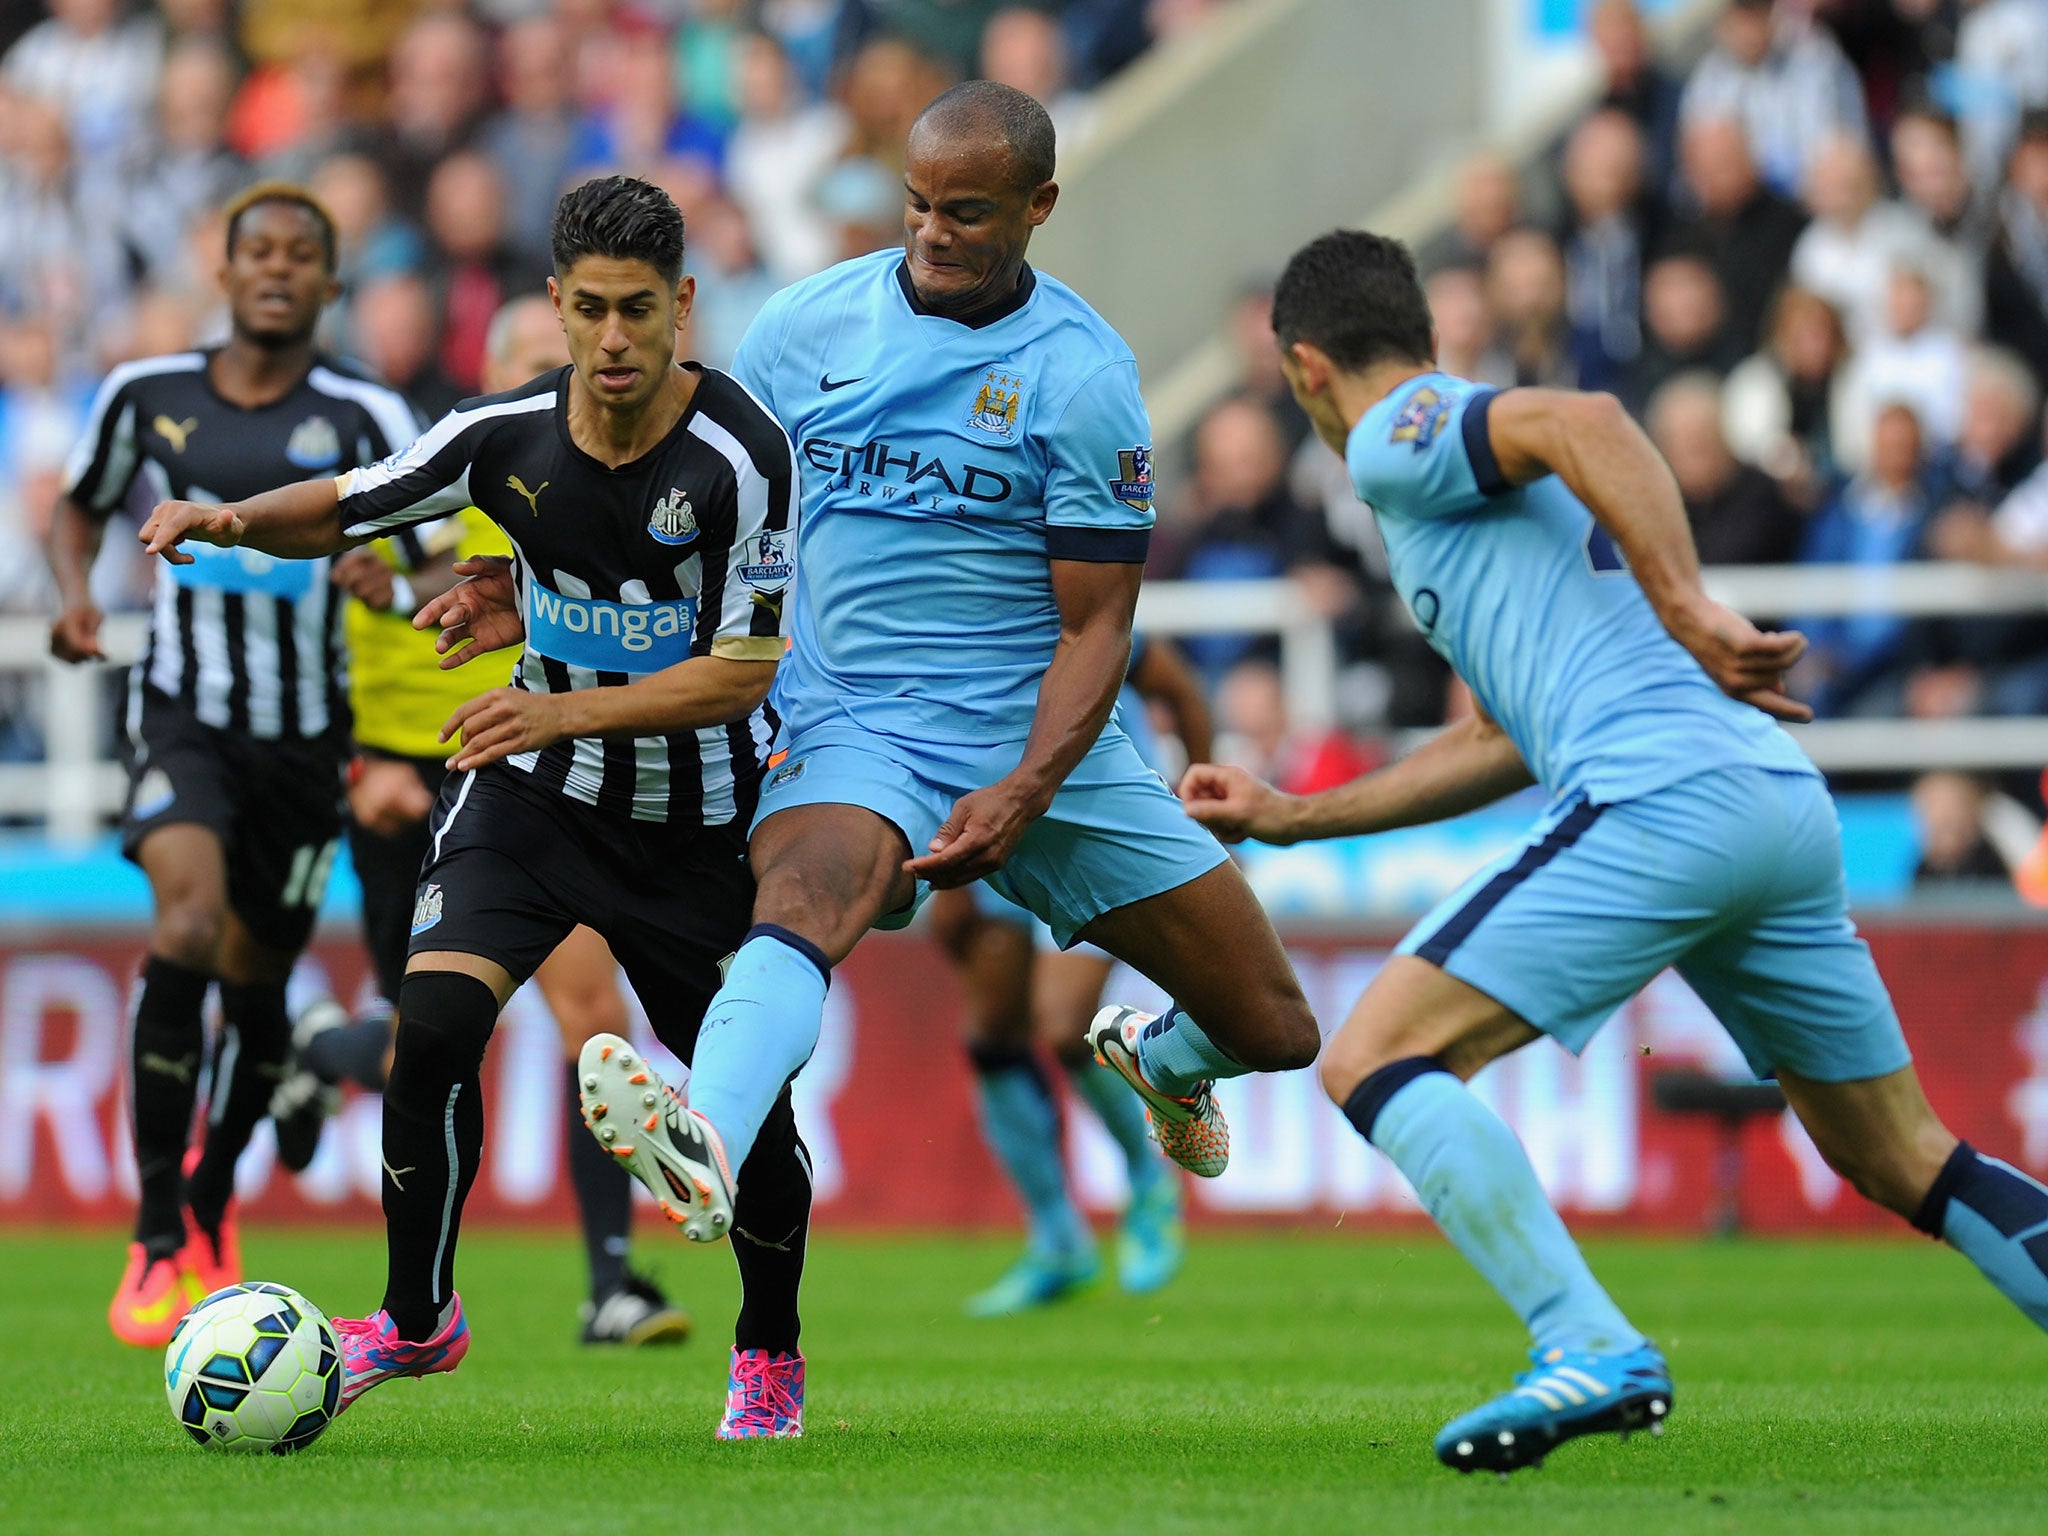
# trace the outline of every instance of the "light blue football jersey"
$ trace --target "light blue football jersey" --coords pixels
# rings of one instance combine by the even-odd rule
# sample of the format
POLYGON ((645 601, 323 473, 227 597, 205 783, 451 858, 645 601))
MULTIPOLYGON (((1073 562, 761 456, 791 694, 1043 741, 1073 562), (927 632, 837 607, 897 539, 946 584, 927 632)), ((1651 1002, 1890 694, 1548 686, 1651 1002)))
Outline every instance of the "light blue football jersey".
POLYGON ((1816 771, 1788 734, 1763 712, 1727 697, 1664 628, 1611 541, 1572 492, 1554 475, 1515 488, 1502 477, 1486 432, 1486 404, 1496 392, 1447 375, 1431 374, 1404 382, 1363 416, 1348 439, 1347 462, 1354 490, 1375 512, 1395 585, 1423 633, 1511 738, 1539 783, 1556 798, 1581 792, 1598 804, 1634 799, 1714 767, 1741 764, 1794 773, 1816 771))
POLYGON ((736 353, 732 372, 775 415, 797 445, 804 490, 789 656, 778 670, 773 702, 793 733, 839 718, 905 741, 999 744, 1025 738, 1060 628, 1049 579, 1051 558, 1142 563, 1153 519, 1149 426, 1130 349, 1070 288, 1028 268, 1012 308, 973 327, 922 310, 895 250, 849 261, 782 290, 759 314, 736 353))

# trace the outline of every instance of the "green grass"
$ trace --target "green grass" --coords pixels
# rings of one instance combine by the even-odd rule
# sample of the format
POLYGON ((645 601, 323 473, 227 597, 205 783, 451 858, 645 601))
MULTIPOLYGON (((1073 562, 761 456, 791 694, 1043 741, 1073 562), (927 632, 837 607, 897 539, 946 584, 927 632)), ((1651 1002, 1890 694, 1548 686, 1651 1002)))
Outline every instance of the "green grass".
MULTIPOLYGON (((200 1452, 170 1422, 156 1359, 112 1342, 101 1313, 119 1258, 113 1239, 0 1234, 0 1531, 392 1532, 907 1533, 1474 1531, 2038 1533, 2048 1528, 2048 1344, 1954 1255, 1927 1244, 1596 1242, 1592 1257, 1626 1306, 1664 1343, 1677 1376, 1677 1413, 1663 1439, 1581 1441, 1506 1484, 1443 1472, 1428 1451, 1439 1421, 1501 1387, 1521 1345, 1512 1319, 1437 1239, 1222 1237, 1201 1241, 1182 1280, 1164 1295, 1132 1303, 1105 1289, 1041 1316, 970 1324, 958 1301, 1009 1257, 998 1242, 829 1240, 817 1244, 807 1285, 808 1439, 722 1446, 712 1441, 736 1290, 728 1258, 646 1232, 646 1245, 703 1330, 680 1351, 587 1352, 572 1343, 581 1254, 566 1237, 475 1234, 464 1241, 461 1276, 477 1342, 459 1375, 380 1388, 299 1458, 238 1458, 200 1452)), ((380 1236, 257 1232, 246 1239, 251 1275, 288 1280, 336 1311, 371 1300, 382 1268, 380 1236)))

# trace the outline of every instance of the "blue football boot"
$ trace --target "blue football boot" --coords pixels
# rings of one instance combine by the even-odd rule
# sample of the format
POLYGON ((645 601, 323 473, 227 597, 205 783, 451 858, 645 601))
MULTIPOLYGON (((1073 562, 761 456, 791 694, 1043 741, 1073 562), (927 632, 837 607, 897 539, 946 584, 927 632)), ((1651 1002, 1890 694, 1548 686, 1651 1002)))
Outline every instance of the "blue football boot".
POLYGON ((1660 1435, 1674 1399, 1667 1363, 1653 1345, 1619 1355, 1599 1355, 1555 1348, 1530 1352, 1534 1368, 1517 1376, 1514 1389, 1449 1422, 1436 1436, 1435 1452, 1445 1465, 1461 1472, 1494 1471, 1504 1475, 1523 1466, 1539 1465, 1551 1450, 1568 1440, 1591 1433, 1618 1432, 1624 1437, 1640 1428, 1660 1435))
POLYGON ((1053 1303, 1095 1282, 1101 1266, 1093 1247, 1066 1253, 1047 1253, 1031 1247, 990 1287, 968 1298, 963 1309, 970 1318, 990 1318, 1014 1315, 1053 1303))

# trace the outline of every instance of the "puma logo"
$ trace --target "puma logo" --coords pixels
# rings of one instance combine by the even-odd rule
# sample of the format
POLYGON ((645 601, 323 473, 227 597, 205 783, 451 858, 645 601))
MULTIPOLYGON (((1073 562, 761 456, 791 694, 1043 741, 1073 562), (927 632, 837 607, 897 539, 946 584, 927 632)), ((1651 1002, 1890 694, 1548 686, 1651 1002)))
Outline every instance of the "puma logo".
POLYGON ((172 1078, 181 1084, 189 1086, 193 1079, 193 1073, 197 1060, 196 1055, 188 1055, 175 1059, 168 1058, 154 1052, 145 1051, 138 1057, 138 1064, 142 1070, 158 1073, 172 1078))
POLYGON ((780 618, 784 593, 779 591, 773 593, 765 593, 755 592, 750 595, 750 601, 752 605, 780 618))
POLYGON ((533 515, 538 516, 537 497, 548 488, 551 482, 544 481, 535 489, 529 491, 518 475, 508 475, 506 482, 507 487, 522 496, 528 503, 533 515))
POLYGON ((383 1160, 382 1164, 384 1173, 389 1177, 396 1190, 403 1192, 402 1176, 416 1171, 415 1167, 409 1167, 402 1169, 394 1169, 387 1160, 383 1160))
POLYGON ((158 414, 152 423, 154 431, 168 442, 175 452, 182 454, 185 450, 190 435, 196 430, 199 423, 196 418, 188 418, 181 422, 175 421, 163 414, 158 414))
POLYGON ((787 1253, 792 1251, 790 1244, 798 1234, 798 1229, 793 1229, 787 1238, 780 1242, 767 1241, 734 1225, 732 1229, 732 1236, 743 1238, 761 1248, 787 1253))

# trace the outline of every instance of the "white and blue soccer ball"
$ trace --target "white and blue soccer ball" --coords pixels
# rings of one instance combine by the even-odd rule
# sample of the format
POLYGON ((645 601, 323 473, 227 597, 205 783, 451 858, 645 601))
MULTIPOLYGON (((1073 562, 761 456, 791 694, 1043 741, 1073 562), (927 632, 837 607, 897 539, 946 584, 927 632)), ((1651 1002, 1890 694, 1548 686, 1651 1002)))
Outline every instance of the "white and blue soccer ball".
POLYGON ((339 1408, 343 1376, 336 1336, 328 1319, 299 1293, 279 1283, 249 1282, 226 1287, 204 1298, 182 1320, 168 1347, 164 1374, 172 1416, 197 1443, 210 1449, 288 1454, 306 1447, 323 1432, 339 1408))

